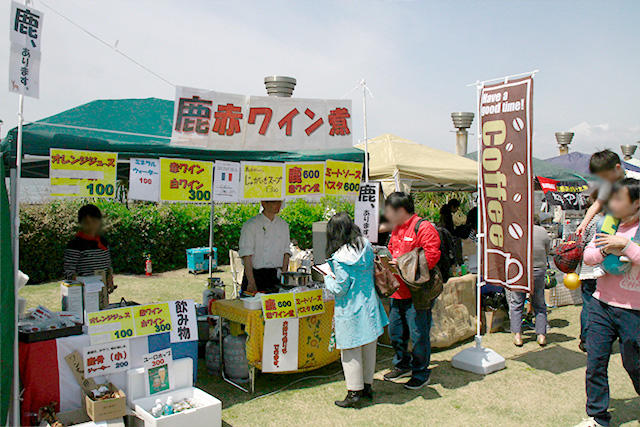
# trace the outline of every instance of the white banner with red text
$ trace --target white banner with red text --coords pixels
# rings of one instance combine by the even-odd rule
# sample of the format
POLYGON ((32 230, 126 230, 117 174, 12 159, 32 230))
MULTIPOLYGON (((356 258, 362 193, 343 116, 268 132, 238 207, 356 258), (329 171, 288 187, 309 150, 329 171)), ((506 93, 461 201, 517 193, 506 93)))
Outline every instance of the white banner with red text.
POLYGON ((238 95, 178 86, 176 90, 172 139, 174 145, 205 147, 218 150, 266 150, 289 151, 352 148, 351 121, 351 101, 238 95))

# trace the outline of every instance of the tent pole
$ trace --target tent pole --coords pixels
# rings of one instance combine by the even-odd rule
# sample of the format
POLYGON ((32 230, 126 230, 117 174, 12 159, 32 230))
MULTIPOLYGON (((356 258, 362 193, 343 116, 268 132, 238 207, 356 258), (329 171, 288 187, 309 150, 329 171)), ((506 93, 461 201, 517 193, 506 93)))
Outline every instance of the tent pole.
POLYGON ((366 97, 366 93, 367 89, 366 85, 366 81, 362 78, 361 84, 362 88, 363 104, 363 115, 364 137, 364 149, 365 153, 364 168, 364 181, 367 182, 369 181, 369 170, 368 145, 367 122, 366 97))
POLYGON ((19 214, 20 210, 20 186, 22 162, 23 116, 24 95, 19 94, 18 123, 16 150, 16 159, 15 182, 12 186, 13 193, 13 244, 14 266, 14 336, 14 363, 12 407, 13 417, 13 425, 20 425, 19 375, 18 329, 17 329, 19 313, 18 306, 19 260, 19 230, 20 218, 19 214))

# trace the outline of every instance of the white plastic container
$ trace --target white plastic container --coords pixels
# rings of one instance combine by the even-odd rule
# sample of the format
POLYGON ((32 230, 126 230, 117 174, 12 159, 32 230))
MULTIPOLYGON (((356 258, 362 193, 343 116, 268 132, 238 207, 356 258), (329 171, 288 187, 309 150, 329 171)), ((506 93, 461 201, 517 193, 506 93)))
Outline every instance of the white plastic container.
POLYGON ((133 405, 135 411, 138 416, 144 420, 145 427, 178 427, 182 426, 197 427, 221 426, 221 416, 222 404, 218 399, 199 389, 194 387, 173 390, 134 400, 133 405), (155 404, 155 400, 159 398, 164 402, 171 395, 175 403, 187 398, 193 399, 197 407, 174 414, 156 418, 151 414, 151 410, 155 404))
POLYGON ((221 426, 221 416, 222 404, 220 400, 197 388, 193 387, 193 362, 189 357, 178 359, 173 361, 174 376, 176 388, 150 396, 146 396, 144 368, 128 370, 128 400, 129 404, 134 410, 139 418, 143 419, 146 427, 162 427, 169 426, 188 427, 221 426), (174 414, 156 418, 150 413, 158 398, 164 403, 170 395, 174 403, 187 398, 193 399, 198 407, 174 414))

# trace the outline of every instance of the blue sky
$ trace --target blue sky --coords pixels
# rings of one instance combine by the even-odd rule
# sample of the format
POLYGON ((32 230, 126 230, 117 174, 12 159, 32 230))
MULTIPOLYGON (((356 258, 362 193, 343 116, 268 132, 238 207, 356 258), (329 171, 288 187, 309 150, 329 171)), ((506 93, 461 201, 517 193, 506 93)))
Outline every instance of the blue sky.
MULTIPOLYGON (((576 130, 572 150, 588 152, 609 146, 619 152, 619 145, 640 141, 640 86, 636 80, 640 67, 638 19, 640 15, 640 1, 323 1, 145 1, 49 0, 45 2, 110 42, 117 42, 120 49, 176 84, 254 95, 265 94, 262 78, 270 73, 295 76, 299 83, 293 96, 323 98, 341 98, 365 77, 375 97, 368 102, 369 137, 388 132, 438 148, 453 151, 455 141, 450 116, 451 111, 475 111, 475 90, 465 86, 471 82, 539 68, 534 87, 534 155, 544 158, 557 154, 554 131, 576 130)), ((97 98, 173 98, 175 89, 136 67, 55 15, 37 0, 33 5, 45 12, 40 100, 26 99, 25 118, 33 121, 97 98)), ((4 120, 3 134, 16 123, 17 96, 3 89, 0 118, 4 120)), ((363 137, 360 94, 350 93, 354 97, 352 126, 355 141, 363 137)), ((0 40, 5 53, 0 71, 0 81, 7 81, 8 36, 0 40)), ((9 1, 0 6, 0 22, 9 22, 9 1)))

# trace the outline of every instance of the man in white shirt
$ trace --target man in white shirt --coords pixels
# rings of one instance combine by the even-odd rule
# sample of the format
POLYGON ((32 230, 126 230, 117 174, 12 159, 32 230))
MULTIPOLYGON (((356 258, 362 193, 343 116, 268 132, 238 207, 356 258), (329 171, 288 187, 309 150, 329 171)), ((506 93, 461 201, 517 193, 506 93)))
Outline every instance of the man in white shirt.
POLYGON ((239 245, 239 254, 244 264, 244 274, 242 286, 242 291, 254 292, 277 292, 276 286, 280 283, 277 268, 281 268, 285 273, 288 269, 290 255, 290 247, 289 226, 278 214, 282 205, 282 201, 262 201, 263 212, 247 221, 242 227, 239 245))

